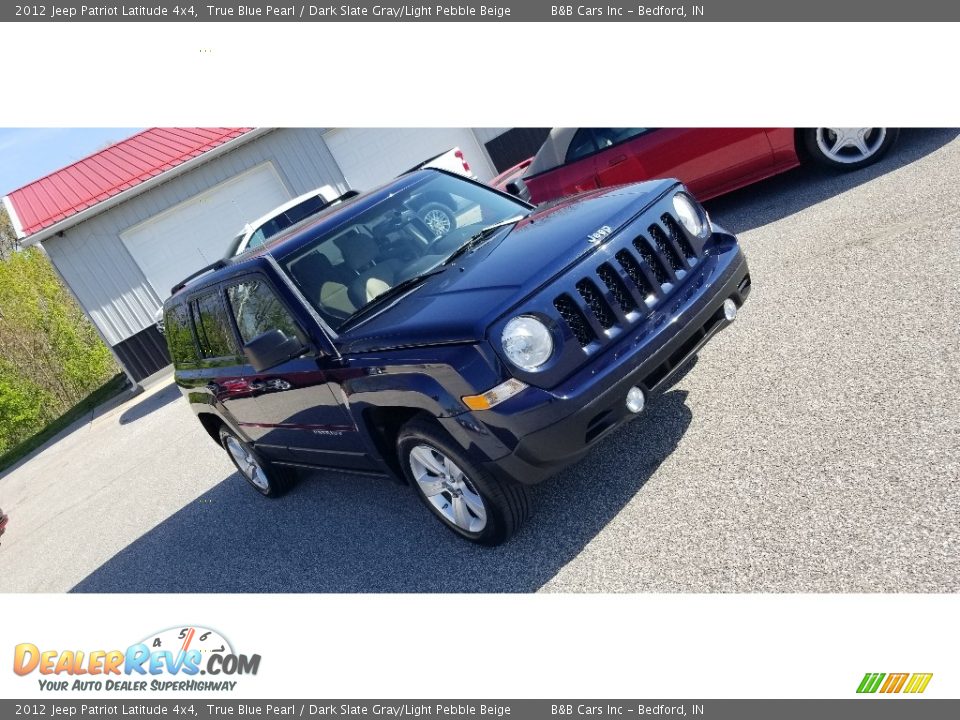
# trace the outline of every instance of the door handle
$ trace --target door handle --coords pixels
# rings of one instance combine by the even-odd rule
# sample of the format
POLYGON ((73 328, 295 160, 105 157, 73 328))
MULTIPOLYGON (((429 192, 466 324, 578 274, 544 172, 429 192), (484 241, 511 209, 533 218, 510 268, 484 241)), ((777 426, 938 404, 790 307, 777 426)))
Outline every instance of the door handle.
POLYGON ((627 155, 620 155, 611 159, 609 162, 609 166, 614 166, 619 164, 627 160, 627 155))

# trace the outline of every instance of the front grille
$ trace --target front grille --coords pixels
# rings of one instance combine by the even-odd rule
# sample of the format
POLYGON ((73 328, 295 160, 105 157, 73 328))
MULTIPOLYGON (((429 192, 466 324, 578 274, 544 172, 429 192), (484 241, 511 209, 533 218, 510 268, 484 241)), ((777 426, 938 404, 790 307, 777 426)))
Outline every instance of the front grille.
POLYGON ((585 347, 596 338, 582 312, 572 298, 565 294, 557 297, 554 301, 554 305, 560 315, 567 324, 580 345, 585 347))
POLYGON ((662 285, 666 284, 670 281, 668 276, 660 259, 656 257, 645 237, 641 236, 637 236, 632 243, 642 259, 652 270, 658 283, 662 285))
POLYGON ((615 257, 624 271, 640 292, 643 297, 653 294, 653 289, 641 270, 640 265, 633 255, 628 250, 624 249, 618 252, 615 257))
POLYGON ((687 260, 696 260, 696 254, 685 234, 680 228, 678 224, 670 215, 665 213, 661 216, 661 221, 666 229, 671 240, 680 248, 687 260))
POLYGON ((577 342, 584 348, 616 336, 617 330, 626 329, 657 308, 669 296, 673 305, 691 299, 699 285, 679 281, 686 278, 684 271, 695 266, 703 254, 702 241, 688 235, 676 219, 668 212, 663 212, 656 223, 647 225, 645 233, 638 233, 636 228, 626 227, 604 245, 609 247, 601 262, 586 260, 583 269, 571 281, 570 290, 555 296, 553 305, 577 342), (685 288, 678 293, 674 290, 679 287, 685 288))
POLYGON ((603 263, 598 269, 598 274, 611 293, 613 297, 625 315, 637 309, 637 304, 627 290, 617 272, 607 263, 603 263))
POLYGON ((684 269, 684 265, 677 252, 672 246, 663 229, 658 225, 651 225, 648 230, 651 236, 654 240, 661 256, 667 259, 671 267, 675 272, 684 269))
POLYGON ((584 278, 576 284, 577 291, 586 302, 593 314, 604 329, 608 329, 614 325, 616 321, 615 315, 598 288, 592 280, 584 278))

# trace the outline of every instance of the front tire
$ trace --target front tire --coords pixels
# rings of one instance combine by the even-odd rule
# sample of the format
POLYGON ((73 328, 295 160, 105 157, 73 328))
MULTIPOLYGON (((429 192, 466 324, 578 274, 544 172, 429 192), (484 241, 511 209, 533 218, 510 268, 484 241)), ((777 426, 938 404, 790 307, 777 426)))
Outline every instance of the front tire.
POLYGON ((283 494, 292 486, 294 477, 291 470, 273 465, 264 459, 247 443, 242 440, 228 428, 224 426, 219 431, 220 442, 244 479, 258 492, 265 497, 276 498, 283 494))
POLYGON ((880 160, 894 143, 899 133, 899 129, 893 128, 811 128, 803 131, 802 137, 804 146, 811 159, 824 166, 845 171, 854 170, 868 166, 880 160))
POLYGON ((400 432, 397 443, 399 458, 405 475, 414 490, 430 511, 455 533, 472 542, 487 546, 495 546, 507 541, 515 533, 530 514, 530 500, 527 488, 515 482, 499 480, 472 463, 434 423, 418 419, 410 422, 400 432))

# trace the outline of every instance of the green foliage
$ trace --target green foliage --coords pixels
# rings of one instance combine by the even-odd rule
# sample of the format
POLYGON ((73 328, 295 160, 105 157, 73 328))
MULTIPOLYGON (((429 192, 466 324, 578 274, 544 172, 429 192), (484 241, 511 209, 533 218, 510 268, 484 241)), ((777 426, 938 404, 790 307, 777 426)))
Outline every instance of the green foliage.
POLYGON ((31 436, 109 380, 118 369, 109 351, 60 280, 46 256, 36 248, 17 251, 11 239, 14 235, 5 211, 0 208, 0 453, 31 436))

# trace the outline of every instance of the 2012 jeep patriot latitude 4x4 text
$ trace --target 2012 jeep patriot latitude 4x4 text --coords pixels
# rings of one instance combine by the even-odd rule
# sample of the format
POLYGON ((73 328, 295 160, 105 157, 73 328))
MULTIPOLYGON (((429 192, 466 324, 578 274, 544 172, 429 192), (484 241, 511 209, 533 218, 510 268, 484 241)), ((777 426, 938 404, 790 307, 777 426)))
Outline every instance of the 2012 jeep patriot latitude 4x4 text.
POLYGON ((711 223, 702 207, 676 181, 660 180, 587 193, 539 209, 468 179, 430 169, 404 175, 383 187, 329 208, 260 248, 224 262, 178 287, 165 305, 166 335, 175 366, 175 379, 209 435, 225 448, 245 479, 266 497, 281 494, 298 465, 386 474, 409 483, 432 513, 460 536, 487 545, 504 542, 529 515, 528 487, 581 457, 595 442, 639 412, 670 375, 735 316, 751 288, 747 264, 734 237, 711 223), (454 209, 456 224, 439 237, 411 208, 432 200, 454 209))

